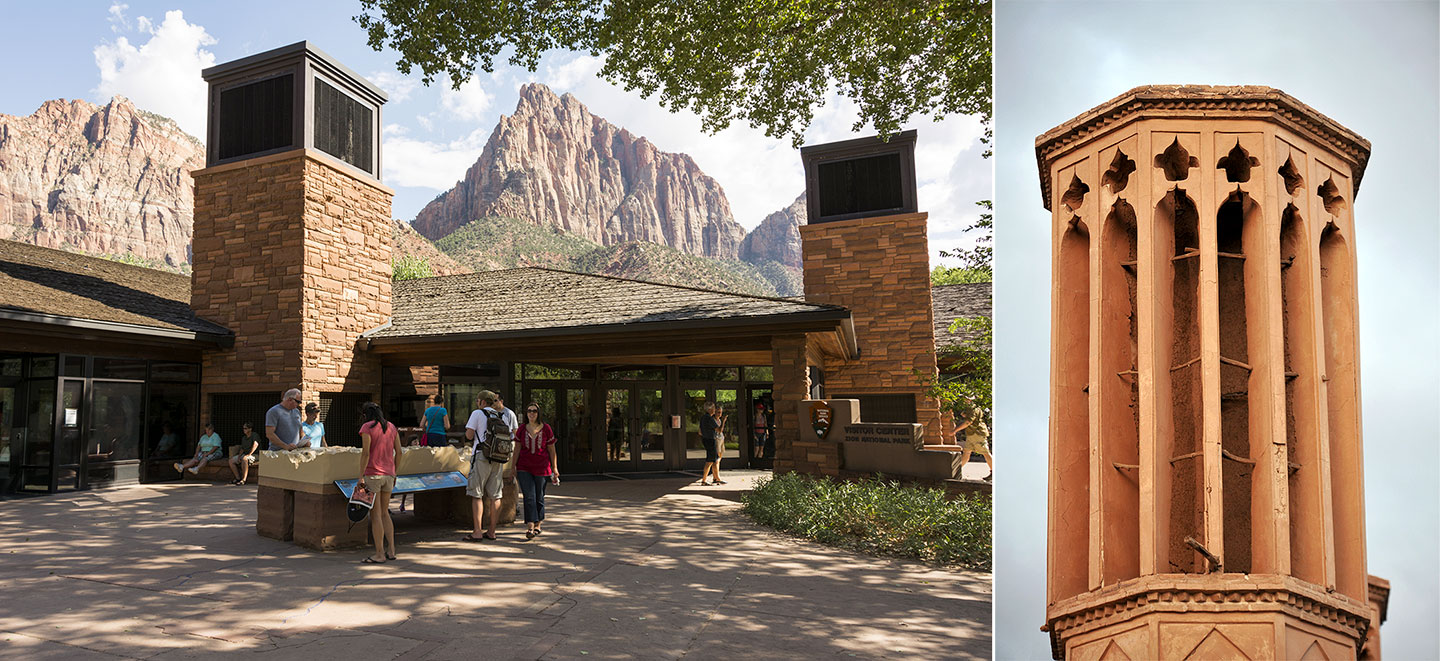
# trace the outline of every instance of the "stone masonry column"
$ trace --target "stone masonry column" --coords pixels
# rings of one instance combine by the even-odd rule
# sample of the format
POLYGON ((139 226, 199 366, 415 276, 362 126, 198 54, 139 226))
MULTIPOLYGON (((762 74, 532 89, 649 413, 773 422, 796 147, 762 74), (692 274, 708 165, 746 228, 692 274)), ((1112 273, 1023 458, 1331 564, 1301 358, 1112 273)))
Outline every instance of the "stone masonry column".
MULTIPOLYGON (((775 432, 776 454, 773 467, 776 474, 813 467, 814 463, 809 456, 819 450, 813 447, 802 447, 800 440, 800 425, 805 423, 801 418, 799 411, 800 404, 809 397, 810 384, 808 371, 807 340, 805 335, 777 336, 772 339, 773 395, 775 402, 775 432)), ((838 460, 829 474, 838 474, 838 460)), ((803 472, 816 472, 811 469, 803 472)))

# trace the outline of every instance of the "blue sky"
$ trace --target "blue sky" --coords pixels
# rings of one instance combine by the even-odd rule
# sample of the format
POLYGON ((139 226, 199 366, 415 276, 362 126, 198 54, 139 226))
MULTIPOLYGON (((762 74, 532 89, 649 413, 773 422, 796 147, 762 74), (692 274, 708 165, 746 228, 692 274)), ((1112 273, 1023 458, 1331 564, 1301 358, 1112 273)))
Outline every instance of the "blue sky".
POLYGON ((1035 136, 1139 84, 1257 84, 1279 88, 1372 141, 1372 154, 1354 209, 1359 283, 1361 383, 1369 572, 1390 580, 1394 589, 1381 644, 1387 659, 1436 659, 1437 648, 1440 489, 1437 432, 1437 308, 1437 246, 1440 242, 1437 206, 1440 52, 1437 48, 1436 2, 1306 3, 1069 3, 1001 1, 996 16, 996 268, 995 303, 996 587, 997 659, 1048 659, 1047 637, 1037 630, 1044 621, 1045 514, 1051 216, 1041 203, 1034 149, 1035 136))
MULTIPOLYGON (((0 114, 29 115, 45 100, 82 98, 101 104, 117 93, 128 97, 140 107, 175 118, 190 134, 203 138, 205 89, 199 69, 306 39, 387 90, 392 99, 384 108, 384 182, 397 190, 392 215, 408 221, 435 196, 453 186, 475 162, 500 115, 513 112, 519 86, 532 80, 547 84, 558 93, 571 92, 598 115, 652 140, 661 150, 687 153, 724 188, 737 222, 751 229, 770 213, 789 205, 804 188, 800 155, 787 142, 764 137, 764 132, 740 125, 713 136, 703 134, 697 117, 687 113, 671 114, 658 105, 595 77, 600 63, 588 55, 556 51, 546 56, 535 73, 501 64, 493 75, 482 72, 455 91, 445 84, 427 88, 396 71, 394 52, 374 52, 351 17, 360 10, 358 1, 284 2, 265 0, 237 3, 197 2, 31 2, 0 0, 9 30, 0 44, 0 114)), ((917 164, 920 209, 930 212, 931 253, 970 242, 960 231, 978 217, 975 201, 990 198, 992 165, 981 157, 979 122, 970 117, 954 117, 935 123, 922 118, 906 127, 918 129, 917 164)), ((853 105, 832 96, 807 135, 807 144, 847 139, 871 132, 852 133, 853 105)))

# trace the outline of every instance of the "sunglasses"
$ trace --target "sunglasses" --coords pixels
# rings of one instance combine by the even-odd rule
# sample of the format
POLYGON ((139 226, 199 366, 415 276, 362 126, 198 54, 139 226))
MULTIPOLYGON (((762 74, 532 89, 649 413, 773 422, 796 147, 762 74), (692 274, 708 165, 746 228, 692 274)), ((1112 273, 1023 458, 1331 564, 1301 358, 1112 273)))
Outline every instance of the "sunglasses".
POLYGON ((539 413, 539 409, 527 409, 526 413, 539 413))

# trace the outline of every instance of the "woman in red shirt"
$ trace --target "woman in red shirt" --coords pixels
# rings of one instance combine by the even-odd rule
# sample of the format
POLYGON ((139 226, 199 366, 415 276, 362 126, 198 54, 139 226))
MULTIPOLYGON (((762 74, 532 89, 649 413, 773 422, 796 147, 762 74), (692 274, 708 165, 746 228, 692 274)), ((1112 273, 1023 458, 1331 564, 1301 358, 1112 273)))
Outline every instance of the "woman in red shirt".
POLYGON ((531 539, 542 532, 541 525, 545 517, 544 495, 547 483, 559 484, 559 477, 554 433, 549 425, 540 421, 540 410, 538 404, 533 401, 527 404, 525 411, 526 421, 516 433, 516 477, 524 498, 524 517, 527 527, 526 539, 531 539))
POLYGON ((396 558, 394 529, 388 507, 388 501, 395 484, 396 468, 401 451, 397 427, 386 421, 379 405, 373 402, 368 402, 362 407, 361 414, 365 422, 360 429, 362 440, 361 464, 365 465, 360 479, 368 490, 376 495, 370 515, 372 536, 375 544, 375 555, 366 557, 362 562, 368 564, 381 564, 396 558), (385 551, 387 542, 390 553, 385 551))

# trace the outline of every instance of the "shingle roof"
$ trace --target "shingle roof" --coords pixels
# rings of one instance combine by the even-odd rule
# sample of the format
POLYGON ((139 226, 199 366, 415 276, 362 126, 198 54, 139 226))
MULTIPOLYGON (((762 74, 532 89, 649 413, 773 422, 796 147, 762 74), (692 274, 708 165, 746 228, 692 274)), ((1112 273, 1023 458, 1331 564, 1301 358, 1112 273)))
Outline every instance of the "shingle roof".
POLYGON ((573 273, 537 267, 511 269, 395 282, 391 324, 365 334, 373 339, 561 329, 666 322, 771 318, 775 316, 824 313, 846 316, 845 308, 772 298, 722 292, 596 275, 573 273))
POLYGON ((974 337, 977 333, 968 330, 953 334, 948 329, 951 323, 958 317, 991 317, 991 283, 968 283, 937 286, 932 288, 934 327, 937 349, 959 344, 966 339, 974 337))
POLYGON ((83 255, 0 239, 0 311, 39 314, 217 335, 232 335, 228 329, 197 317, 190 308, 191 277, 83 255))

